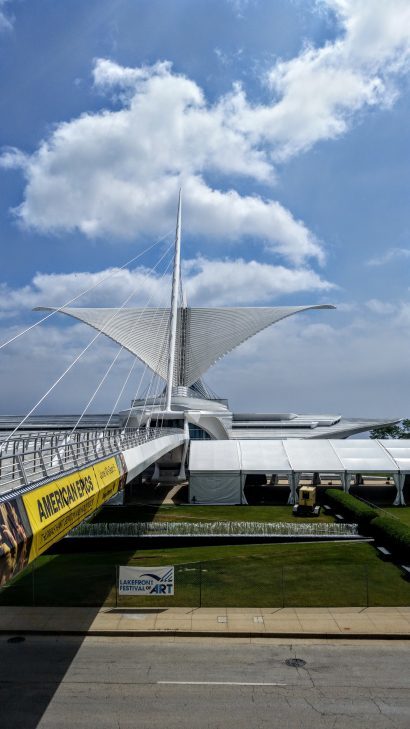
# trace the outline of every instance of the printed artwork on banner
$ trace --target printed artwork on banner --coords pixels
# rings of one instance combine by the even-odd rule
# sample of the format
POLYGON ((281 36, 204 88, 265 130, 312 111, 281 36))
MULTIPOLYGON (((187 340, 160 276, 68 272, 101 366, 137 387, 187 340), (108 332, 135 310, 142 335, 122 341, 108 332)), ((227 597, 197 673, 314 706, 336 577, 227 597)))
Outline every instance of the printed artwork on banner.
POLYGON ((119 573, 118 594, 122 595, 159 596, 174 595, 174 566, 152 567, 137 567, 119 566, 119 573))
POLYGON ((20 497, 16 497, 9 501, 0 503, 0 587, 4 585, 18 573, 27 566, 29 559, 30 549, 32 541, 32 532, 24 505, 20 497))
POLYGON ((33 489, 22 495, 0 503, 0 586, 4 585, 14 576, 82 521, 93 513, 97 508, 116 494, 121 485, 124 474, 122 460, 114 456, 96 464, 33 489))

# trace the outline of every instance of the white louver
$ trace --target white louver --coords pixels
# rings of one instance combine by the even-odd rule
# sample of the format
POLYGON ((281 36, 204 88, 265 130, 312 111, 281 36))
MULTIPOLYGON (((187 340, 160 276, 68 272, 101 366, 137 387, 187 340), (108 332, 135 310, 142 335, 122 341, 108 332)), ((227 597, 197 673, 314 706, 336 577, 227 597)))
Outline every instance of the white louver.
MULTIPOLYGON (((174 373, 174 385, 183 385, 188 387, 194 383, 219 359, 248 339, 264 329, 280 320, 297 313, 313 309, 334 309, 332 305, 313 305, 309 306, 281 307, 203 308, 178 308, 176 365, 174 373)), ((167 377, 169 318, 170 308, 154 309, 131 308, 127 309, 103 308, 66 308, 38 307, 34 310, 59 311, 81 321, 101 332, 142 360, 152 370, 163 378, 167 377)))
POLYGON ((301 306, 297 307, 252 307, 218 308, 188 308, 187 346, 185 372, 186 384, 190 385, 202 375, 218 360, 238 346, 259 332, 282 319, 297 313, 311 309, 334 308, 327 306, 301 306))

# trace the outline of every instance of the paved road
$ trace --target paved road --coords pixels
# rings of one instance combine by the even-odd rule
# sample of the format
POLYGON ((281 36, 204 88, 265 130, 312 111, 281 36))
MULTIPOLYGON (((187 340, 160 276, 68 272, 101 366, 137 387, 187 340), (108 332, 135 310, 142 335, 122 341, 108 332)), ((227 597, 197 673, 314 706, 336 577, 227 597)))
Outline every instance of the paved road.
POLYGON ((0 636, 0 725, 14 729, 114 729, 272 729, 276 727, 312 729, 385 729, 395 727, 410 728, 410 642, 293 643, 261 639, 260 643, 234 639, 100 638, 27 637, 23 643, 8 643, 6 636, 0 636), (295 657, 306 661, 305 667, 289 667, 284 661, 295 657))

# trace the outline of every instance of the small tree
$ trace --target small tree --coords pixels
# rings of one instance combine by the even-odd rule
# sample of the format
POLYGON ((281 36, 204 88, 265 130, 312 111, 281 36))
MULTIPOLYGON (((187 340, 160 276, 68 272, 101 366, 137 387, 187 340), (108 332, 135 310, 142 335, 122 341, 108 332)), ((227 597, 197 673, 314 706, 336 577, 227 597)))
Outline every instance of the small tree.
POLYGON ((399 424, 382 426, 377 428, 372 429, 370 432, 370 438, 375 439, 410 439, 410 419, 403 419, 399 424))

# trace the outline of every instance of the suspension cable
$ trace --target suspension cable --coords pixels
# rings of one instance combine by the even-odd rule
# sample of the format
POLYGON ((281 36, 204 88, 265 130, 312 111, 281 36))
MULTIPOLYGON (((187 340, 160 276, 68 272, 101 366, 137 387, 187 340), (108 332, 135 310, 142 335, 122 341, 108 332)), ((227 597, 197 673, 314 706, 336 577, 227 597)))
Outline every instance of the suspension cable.
MULTIPOLYGON (((152 385, 156 374, 155 369, 153 369, 154 374, 150 381, 147 391, 142 412, 145 412, 152 385)), ((170 316, 170 311, 164 308, 158 327, 158 331, 160 331, 165 315, 170 316)), ((160 350, 159 357, 157 361, 157 365, 156 369, 158 369, 161 357, 162 351, 166 337, 167 332, 165 330, 160 350)), ((135 400, 138 392, 141 386, 143 378, 145 374, 146 368, 145 368, 142 374, 138 385, 137 392, 132 400, 135 400)), ((132 409, 131 405, 127 418, 126 422, 123 428, 127 428, 128 424, 131 415, 132 409)), ((160 306, 156 308, 159 310, 160 306)))
MULTIPOLYGON (((101 379, 84 409, 79 417, 70 434, 71 436, 78 426, 98 392, 103 384, 116 361, 123 350, 125 346, 121 346, 105 373, 101 379)), ((148 306, 154 294, 152 292, 150 296, 144 307, 141 311, 138 317, 137 321, 134 325, 134 327, 137 326, 148 306)), ((172 256, 168 263, 164 272, 159 280, 161 282, 168 270, 170 266, 172 261, 172 256)), ((152 272, 155 269, 151 269, 152 272)), ((169 247, 168 250, 169 253, 169 247)), ((134 291, 135 294, 135 288, 134 291)))
POLYGON ((67 306, 76 301, 84 295, 90 292, 125 268, 134 262, 168 237, 173 232, 172 229, 140 253, 119 267, 117 267, 104 277, 90 287, 74 297, 61 306, 53 310, 36 322, 0 345, 0 350, 8 345, 53 316, 67 306))
MULTIPOLYGON (((111 411, 111 413, 104 430, 106 431, 117 407, 125 388, 134 369, 139 360, 135 355, 131 366, 123 384, 115 402, 111 411)), ((136 399, 138 395, 141 384, 147 368, 148 366, 146 362, 144 367, 142 375, 136 392, 134 395, 134 399, 136 399)), ((172 261, 172 258, 171 258, 164 271, 160 279, 160 284, 167 274, 172 261)), ((145 309, 151 301, 153 293, 148 300, 145 309)), ((161 307, 158 306, 156 309, 157 312, 161 307)), ((137 323, 140 321, 141 316, 140 316, 137 323)), ((127 422, 128 424, 129 416, 128 415, 127 422)), ((131 408, 132 410, 132 403, 131 408)))
MULTIPOLYGON (((0 454, 2 451, 4 446, 8 443, 10 439, 27 420, 37 408, 54 389, 65 376, 87 351, 103 332, 99 330, 93 338, 57 379, 47 391, 31 409, 10 434, 7 439, 0 444, 0 454)), ((106 326, 112 322, 128 302, 136 291, 134 290, 128 295, 119 308, 115 310, 114 314, 104 324, 106 326)), ((159 265, 159 264, 168 253, 174 243, 171 243, 167 248, 165 252, 161 257, 154 268, 159 265)))

